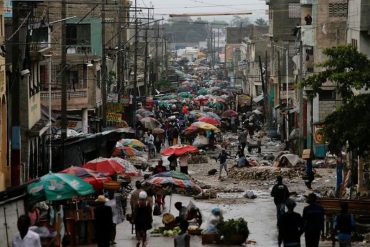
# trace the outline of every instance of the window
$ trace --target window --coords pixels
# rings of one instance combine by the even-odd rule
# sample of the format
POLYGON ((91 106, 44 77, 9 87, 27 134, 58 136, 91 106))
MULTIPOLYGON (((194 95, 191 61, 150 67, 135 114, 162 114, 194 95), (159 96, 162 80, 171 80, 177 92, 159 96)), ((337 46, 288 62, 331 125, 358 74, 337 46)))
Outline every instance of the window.
POLYGON ((48 90, 48 66, 46 65, 40 65, 40 76, 41 90, 48 90))
POLYGON ((69 86, 69 89, 71 89, 75 90, 79 88, 78 71, 68 71, 66 77, 67 75, 67 82, 69 86))
POLYGON ((358 44, 357 39, 351 39, 351 43, 352 47, 356 48, 357 50, 358 44))
POLYGON ((337 1, 331 0, 333 1, 329 2, 329 17, 347 17, 348 9, 348 5, 347 3, 340 0, 335 0, 337 1))
POLYGON ((319 100, 322 101, 332 101, 336 100, 336 94, 335 90, 321 90, 319 93, 319 100))
POLYGON ((90 45, 91 41, 91 29, 90 24, 67 24, 66 31, 66 44, 69 45, 90 45))
POLYGON ((289 18, 300 18, 301 12, 301 7, 300 3, 289 3, 288 7, 289 13, 289 18))

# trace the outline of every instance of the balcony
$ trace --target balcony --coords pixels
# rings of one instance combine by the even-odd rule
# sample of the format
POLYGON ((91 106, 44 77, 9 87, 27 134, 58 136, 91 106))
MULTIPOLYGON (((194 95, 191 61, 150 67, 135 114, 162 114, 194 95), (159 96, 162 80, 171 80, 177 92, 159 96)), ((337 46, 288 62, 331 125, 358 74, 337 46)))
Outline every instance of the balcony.
POLYGON ((300 0, 301 5, 312 5, 313 4, 313 0, 300 0))
MULTIPOLYGON (((88 89, 86 88, 86 89, 67 90, 67 109, 70 110, 76 110, 84 108, 90 108, 88 93, 88 89)), ((52 108, 56 110, 60 110, 61 108, 61 100, 62 96, 60 90, 53 90, 51 93, 51 100, 52 108)), ((40 96, 42 105, 48 105, 49 103, 49 92, 47 91, 41 91, 40 96)))
POLYGON ((92 53, 92 47, 89 45, 69 45, 67 49, 67 54, 70 55, 76 54, 77 55, 87 55, 92 53))
POLYGON ((302 40, 303 46, 315 46, 315 41, 314 32, 315 30, 313 25, 303 25, 301 26, 302 30, 302 40))

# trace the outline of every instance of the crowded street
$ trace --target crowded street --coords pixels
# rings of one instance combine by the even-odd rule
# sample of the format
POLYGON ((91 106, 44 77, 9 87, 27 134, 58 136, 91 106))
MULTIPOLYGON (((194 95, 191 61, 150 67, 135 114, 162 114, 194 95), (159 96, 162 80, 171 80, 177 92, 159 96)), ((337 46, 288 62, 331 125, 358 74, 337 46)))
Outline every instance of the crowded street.
POLYGON ((191 0, 175 1, 153 0, 40 0, 0 0, 0 154, 0 247, 198 247, 202 246, 295 247, 370 247, 370 24, 368 0, 191 0))

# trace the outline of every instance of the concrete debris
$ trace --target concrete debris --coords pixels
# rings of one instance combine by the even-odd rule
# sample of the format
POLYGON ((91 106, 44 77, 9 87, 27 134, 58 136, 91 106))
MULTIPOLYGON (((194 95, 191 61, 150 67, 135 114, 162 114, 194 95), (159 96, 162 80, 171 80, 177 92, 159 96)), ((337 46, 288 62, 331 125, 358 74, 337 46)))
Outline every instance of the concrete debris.
POLYGON ((242 196, 248 199, 254 199, 258 197, 254 194, 254 192, 253 191, 248 191, 242 196))
POLYGON ((282 177, 291 179, 295 178, 304 176, 304 171, 299 170, 295 169, 276 169, 269 167, 250 167, 248 168, 240 168, 242 169, 231 168, 229 171, 229 177, 240 181, 248 180, 252 179, 257 180, 266 180, 275 181, 276 177, 279 175, 284 176, 282 177))

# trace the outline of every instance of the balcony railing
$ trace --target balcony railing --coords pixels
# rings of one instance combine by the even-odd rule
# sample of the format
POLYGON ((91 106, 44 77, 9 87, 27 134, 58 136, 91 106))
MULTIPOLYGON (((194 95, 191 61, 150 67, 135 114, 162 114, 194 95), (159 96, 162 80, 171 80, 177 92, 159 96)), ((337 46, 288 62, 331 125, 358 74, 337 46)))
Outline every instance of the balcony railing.
POLYGON ((312 5, 313 4, 313 0, 300 0, 300 3, 303 5, 312 5))
POLYGON ((92 49, 90 45, 68 45, 67 52, 67 54, 76 54, 81 55, 90 54, 92 53, 92 49))
MULTIPOLYGON (((67 98, 86 98, 88 95, 87 89, 81 89, 83 90, 69 91, 67 93, 67 98)), ((52 100, 61 99, 61 91, 52 91, 51 94, 51 98, 52 100)), ((42 91, 40 95, 41 99, 41 100, 45 100, 49 99, 49 92, 45 91, 42 91)))

